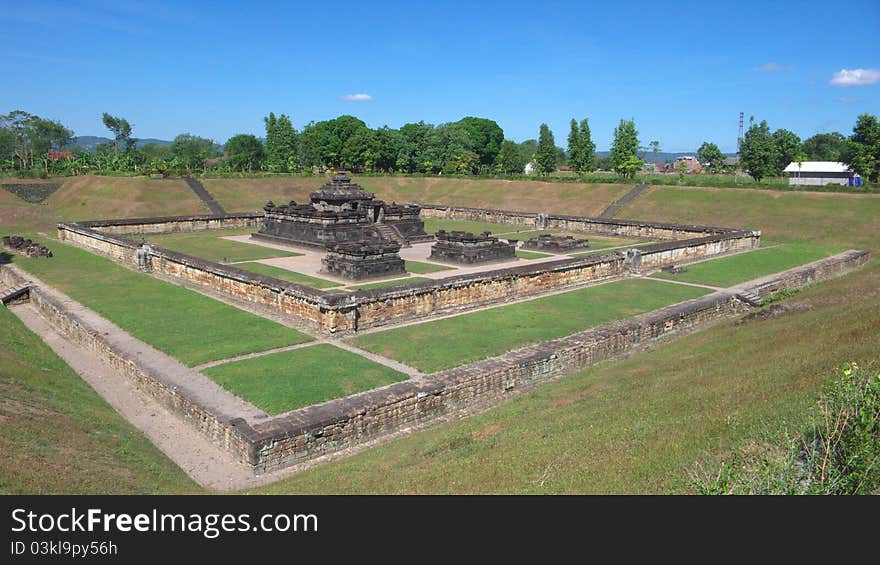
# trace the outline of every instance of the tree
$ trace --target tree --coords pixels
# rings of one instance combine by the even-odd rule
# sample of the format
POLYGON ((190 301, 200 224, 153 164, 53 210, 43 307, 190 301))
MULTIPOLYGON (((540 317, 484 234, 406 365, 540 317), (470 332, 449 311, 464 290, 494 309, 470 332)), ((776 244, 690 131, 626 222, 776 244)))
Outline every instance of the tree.
POLYGON ((638 156, 639 145, 638 136, 638 132, 635 127, 634 120, 624 120, 622 119, 614 131, 614 138, 611 150, 611 161, 616 172, 626 178, 632 178, 644 162, 638 156))
POLYGON ((778 157, 777 143, 770 131, 765 119, 756 125, 753 116, 750 121, 750 126, 743 139, 740 149, 741 158, 740 162, 743 167, 753 179, 760 182, 763 178, 775 174, 778 157))
POLYGON ((115 117, 104 111, 102 118, 103 124, 114 134, 115 144, 115 151, 119 153, 120 149, 126 152, 134 147, 136 140, 131 138, 132 131, 132 127, 128 121, 122 118, 115 117))
POLYGON ((41 118, 23 111, 17 110, 0 117, 0 130, 3 130, 3 151, 19 170, 31 169, 35 164, 37 157, 41 157, 46 173, 49 166, 48 151, 57 150, 69 145, 74 133, 59 122, 41 118))
POLYGON ((576 172, 589 172, 595 170, 595 145, 592 140, 588 120, 585 118, 578 124, 573 118, 570 123, 571 128, 568 139, 569 162, 576 172))
POLYGON ((174 166, 186 168, 187 173, 191 173, 194 168, 201 167, 206 168, 208 159, 217 155, 217 153, 212 140, 203 138, 186 133, 176 136, 171 145, 170 154, 174 166))
POLYGON ((249 172, 260 169, 265 157, 264 147, 261 141, 253 135, 247 134, 240 134, 234 136, 228 140, 225 146, 225 151, 227 155, 226 163, 231 170, 249 172))
POLYGON ((465 130, 470 139, 471 150, 479 155, 479 164, 484 165, 493 165, 504 140, 504 134, 502 129, 495 121, 483 118, 472 117, 468 116, 452 124, 465 130))
POLYGON ((506 174, 523 174, 526 161, 516 142, 509 140, 505 140, 502 144, 497 159, 499 170, 506 174))
POLYGON ((661 150, 660 147, 660 142, 655 140, 650 142, 649 145, 652 151, 652 161, 656 163, 658 159, 658 156, 661 150))
POLYGON ((856 124, 853 129, 853 134, 847 141, 844 152, 844 161, 863 177, 873 182, 880 182, 880 122, 876 116, 868 114, 863 114, 858 116, 856 124))
POLYGON ((806 160, 819 161, 840 161, 846 145, 846 137, 838 132, 816 134, 804 141, 802 147, 806 160))
POLYGON ((724 156, 716 144, 708 142, 703 142, 703 144, 698 148, 697 155, 698 160, 709 168, 714 172, 716 172, 723 166, 724 156))
POLYGON ((776 153, 775 174, 778 176, 783 174, 785 167, 791 163, 796 161, 798 156, 802 153, 801 141, 799 136, 788 130, 782 129, 778 129, 773 134, 774 141, 776 146, 776 153))
POLYGON ((542 123, 539 129, 539 136, 537 150, 535 154, 535 158, 538 172, 544 174, 548 174, 556 170, 557 158, 556 146, 552 132, 546 124, 542 123))
POLYGON ((277 172, 286 172, 292 169, 291 164, 295 165, 297 150, 297 134, 288 115, 282 114, 277 117, 271 111, 268 117, 264 117, 266 136, 265 152, 266 156, 266 165, 269 170, 277 172))

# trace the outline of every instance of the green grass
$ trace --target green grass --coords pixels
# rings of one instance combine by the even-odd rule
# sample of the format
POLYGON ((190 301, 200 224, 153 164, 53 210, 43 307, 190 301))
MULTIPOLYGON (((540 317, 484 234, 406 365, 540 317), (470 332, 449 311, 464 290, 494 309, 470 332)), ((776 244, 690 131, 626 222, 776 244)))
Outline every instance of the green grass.
POLYGON ((805 308, 778 318, 739 324, 734 320, 663 344, 619 361, 608 362, 551 383, 480 414, 415 433, 345 459, 319 466, 254 491, 260 493, 460 493, 618 493, 622 494, 692 492, 691 477, 703 468, 716 473, 720 461, 768 436, 800 432, 827 374, 846 361, 857 361, 861 366, 878 360, 877 329, 880 325, 880 262, 875 260, 863 271, 803 290, 795 299, 805 308))
POLYGON ((405 263, 405 271, 412 273, 423 274, 455 269, 455 267, 430 263, 427 263, 407 260, 405 263))
POLYGON ((524 232, 534 231, 531 226, 520 226, 505 224, 499 224, 458 220, 453 220, 429 218, 424 219, 426 233, 433 234, 439 230, 454 231, 464 231, 479 234, 485 231, 490 231, 494 235, 505 233, 524 232))
POLYGON ((365 335, 351 340, 354 345, 397 360, 426 372, 432 372, 493 356, 527 344, 561 337, 614 320, 631 316, 706 294, 704 289, 647 280, 624 280, 529 301, 415 325, 365 335))
POLYGON ((191 290, 125 268, 95 254, 54 241, 40 240, 51 248, 55 256, 50 259, 32 259, 16 256, 14 263, 100 314, 136 337, 190 366, 247 353, 309 341, 310 337, 297 331, 225 304, 191 290))
POLYGON ((721 287, 727 287, 776 273, 826 257, 842 251, 844 249, 806 244, 785 244, 706 261, 687 266, 687 273, 675 274, 659 272, 651 276, 656 278, 704 284, 721 287))
POLYGON ((516 257, 524 259, 535 259, 549 257, 553 255, 553 254, 544 253, 518 249, 515 250, 516 257))
POLYGON ((424 277, 409 277, 409 278, 386 281, 382 281, 350 286, 346 288, 353 290, 372 289, 396 286, 403 286, 432 280, 424 277))
POLYGON ((880 196, 831 193, 807 193, 738 189, 689 188, 675 187, 652 187, 621 210, 616 217, 665 222, 673 222, 757 229, 762 230, 762 246, 777 242, 804 243, 852 248, 880 248, 880 196))
POLYGON ((149 242, 170 250, 195 256, 207 260, 217 262, 232 262, 281 257, 298 256, 302 254, 270 248, 260 245, 222 239, 225 235, 241 235, 242 230, 236 230, 224 232, 210 231, 156 235, 146 236, 149 242))
POLYGON ((208 368, 203 372, 225 388, 273 415, 382 386, 407 379, 406 375, 352 353, 327 344, 321 344, 296 350, 276 353, 208 368))
POLYGON ((542 235, 551 235, 553 232, 546 230, 541 230, 539 231, 528 231, 518 232, 514 234, 506 234, 501 236, 500 235, 501 239, 505 239, 511 242, 516 241, 523 241, 542 235))
POLYGON ((315 288, 321 289, 340 286, 341 283, 315 277, 276 267, 256 262, 246 262, 233 265, 235 267, 262 275, 268 276, 294 283, 315 288))
POLYGON ((182 470, 112 408, 36 335, 26 328, 16 316, 4 307, 0 307, 0 459, 0 494, 105 494, 109 493, 152 494, 169 492, 186 493, 199 492, 199 488, 182 470))

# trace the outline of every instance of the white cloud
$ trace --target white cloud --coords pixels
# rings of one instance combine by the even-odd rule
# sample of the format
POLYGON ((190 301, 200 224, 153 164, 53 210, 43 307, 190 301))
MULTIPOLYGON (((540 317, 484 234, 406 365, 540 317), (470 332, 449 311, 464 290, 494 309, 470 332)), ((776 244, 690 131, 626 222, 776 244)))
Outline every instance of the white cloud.
POLYGON ((357 93, 355 94, 348 94, 343 96, 342 99, 348 101, 370 101, 374 98, 371 95, 363 93, 357 93))
POLYGON ((840 86, 844 87, 853 86, 862 86, 880 83, 880 70, 876 69, 855 69, 851 70, 843 69, 834 74, 830 82, 831 86, 840 86))
POLYGON ((764 65, 753 68, 754 71, 759 72, 776 72, 788 70, 791 70, 793 67, 789 65, 782 65, 775 63, 770 62, 764 65))

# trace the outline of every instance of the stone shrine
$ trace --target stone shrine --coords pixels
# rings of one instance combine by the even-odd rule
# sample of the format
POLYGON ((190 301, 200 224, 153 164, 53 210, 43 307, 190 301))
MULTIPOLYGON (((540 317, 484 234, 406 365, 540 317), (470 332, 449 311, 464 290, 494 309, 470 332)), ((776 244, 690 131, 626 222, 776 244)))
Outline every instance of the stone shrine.
POLYGON ((571 236, 555 236, 547 234, 531 238, 525 242, 522 247, 525 249, 555 253, 568 253, 585 249, 589 249, 589 239, 577 239, 571 236))
POLYGON ((477 235, 469 232, 440 230, 436 234, 437 241, 432 248, 430 259, 443 262, 449 262, 465 264, 473 264, 497 261, 508 261, 516 258, 514 244, 501 241, 487 232, 477 235))
POLYGON ((418 205, 406 205, 388 204, 376 199, 344 173, 340 173, 319 189, 310 193, 310 204, 297 204, 294 200, 285 205, 276 205, 270 201, 264 208, 265 214, 260 232, 251 235, 257 238, 321 248, 341 243, 364 241, 393 241, 402 246, 409 246, 411 242, 429 241, 433 238, 424 232, 424 223, 419 217, 421 209, 418 205))
POLYGON ((340 277, 352 280, 360 280, 406 274, 405 263, 399 256, 400 247, 399 243, 388 241, 371 241, 369 242, 341 243, 329 246, 326 254, 322 259, 322 271, 340 277))

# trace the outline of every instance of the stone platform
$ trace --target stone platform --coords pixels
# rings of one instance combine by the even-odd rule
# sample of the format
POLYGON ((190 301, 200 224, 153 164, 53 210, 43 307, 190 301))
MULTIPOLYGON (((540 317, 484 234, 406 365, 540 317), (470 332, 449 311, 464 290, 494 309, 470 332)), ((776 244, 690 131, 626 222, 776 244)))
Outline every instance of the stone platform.
POLYGON ((487 232, 478 235, 468 232, 439 230, 436 235, 437 240, 432 249, 430 259, 443 262, 449 262, 461 264, 471 264, 504 261, 515 259, 515 245, 501 241, 487 232))
POLYGON ((399 255, 400 247, 399 243, 383 241, 384 242, 365 242, 337 244, 329 247, 326 254, 322 259, 323 271, 342 278, 356 281, 370 279, 383 278, 396 275, 406 275, 405 262, 399 255))

